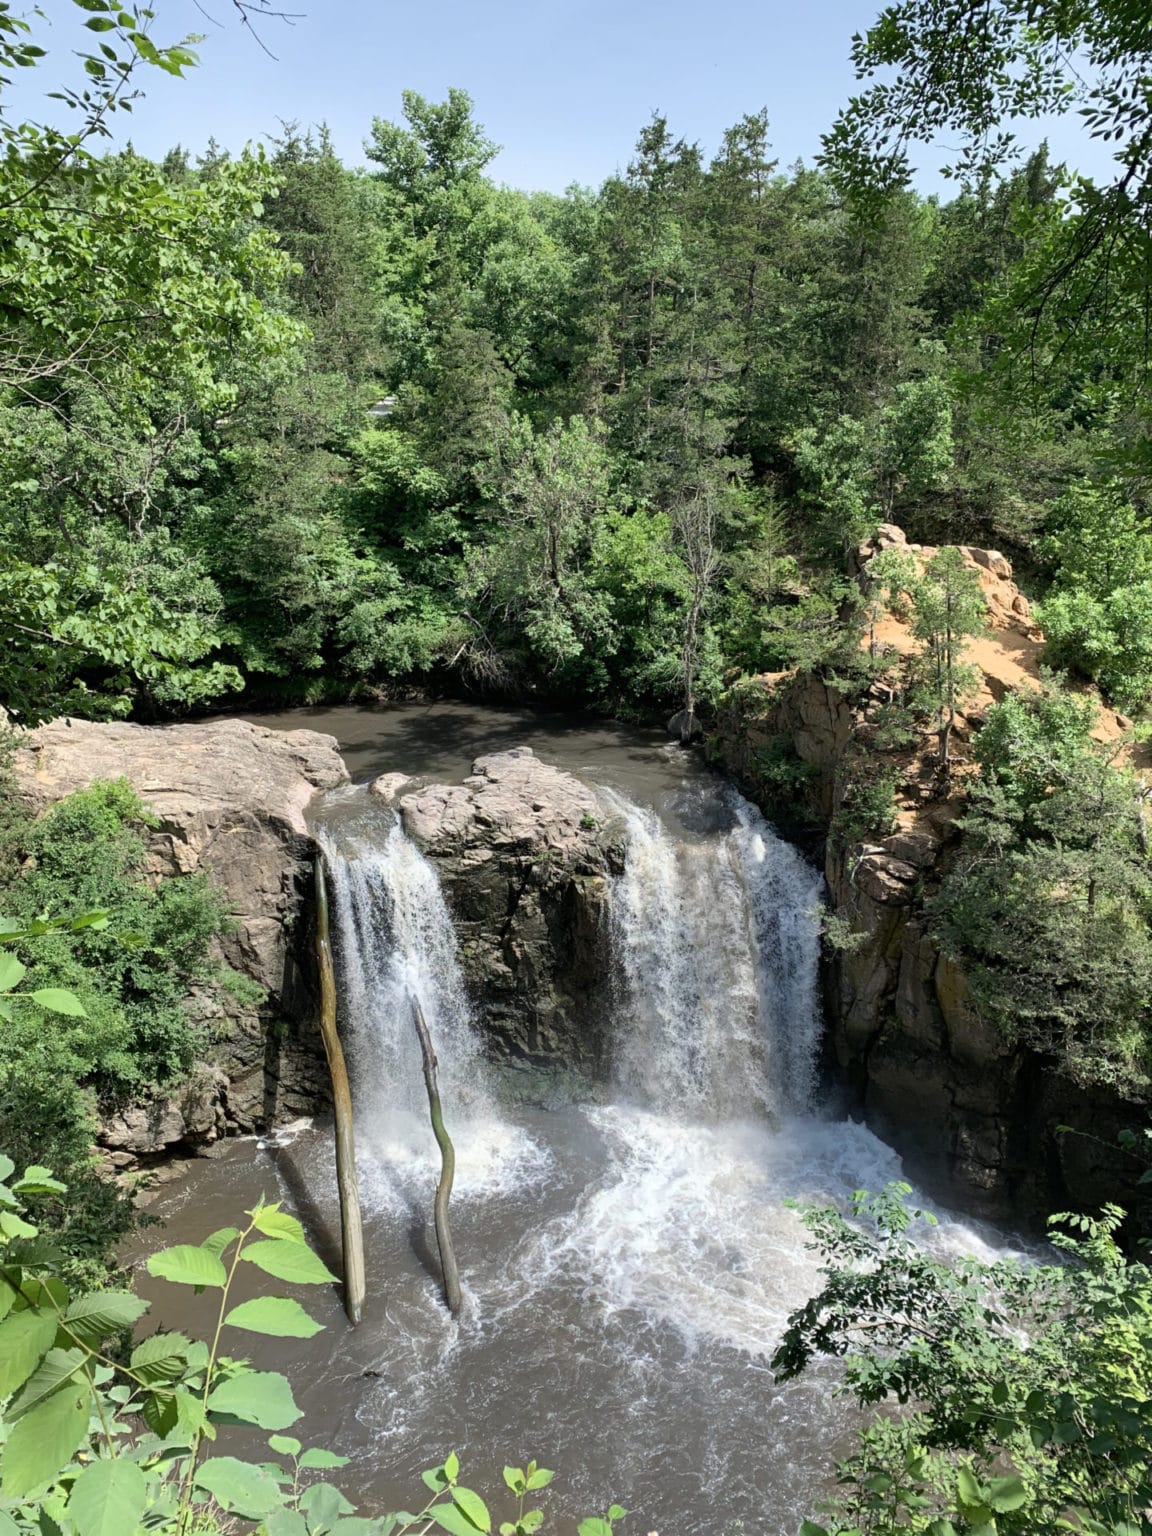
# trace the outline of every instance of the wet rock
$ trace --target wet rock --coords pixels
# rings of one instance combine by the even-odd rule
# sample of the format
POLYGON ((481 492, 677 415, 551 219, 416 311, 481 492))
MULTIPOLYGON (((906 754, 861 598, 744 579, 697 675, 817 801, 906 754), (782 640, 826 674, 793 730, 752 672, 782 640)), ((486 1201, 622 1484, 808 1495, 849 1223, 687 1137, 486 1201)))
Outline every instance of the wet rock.
POLYGON ((703 735, 703 730, 697 717, 693 715, 691 720, 686 710, 681 710, 675 714, 668 720, 666 728, 669 735, 682 743, 687 743, 701 739, 703 735))
POLYGON ((605 918, 608 876, 623 867, 617 828, 593 790, 574 777, 539 760, 528 746, 478 759, 463 786, 432 785, 404 797, 399 806, 406 830, 435 863, 456 922, 462 962, 472 992, 497 1043, 511 1053, 525 1057, 596 1065, 603 1050, 609 964, 605 918))
POLYGON ((399 772, 390 772, 379 776, 371 782, 369 788, 371 793, 387 804, 392 805, 406 789, 415 785, 417 781, 409 775, 399 772))
POLYGON ((890 855, 884 849, 866 849, 861 855, 855 869, 854 880, 859 889, 879 905, 908 905, 913 899, 919 872, 914 866, 890 855))

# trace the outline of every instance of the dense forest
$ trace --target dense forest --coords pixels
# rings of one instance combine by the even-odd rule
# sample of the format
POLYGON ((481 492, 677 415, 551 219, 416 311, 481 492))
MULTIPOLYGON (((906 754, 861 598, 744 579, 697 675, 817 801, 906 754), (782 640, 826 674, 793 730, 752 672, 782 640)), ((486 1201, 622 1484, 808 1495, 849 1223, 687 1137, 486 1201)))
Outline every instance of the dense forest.
MULTIPOLYGON (((111 144, 151 78, 195 66, 188 44, 160 45, 153 13, 108 0, 75 0, 80 83, 59 86, 59 128, 19 119, 7 105, 13 79, 66 70, 54 38, 0 0, 0 718, 21 729, 64 715, 156 722, 263 706, 464 695, 665 721, 691 741, 764 674, 815 672, 855 699, 886 676, 886 712, 824 832, 848 846, 892 832, 898 774, 883 754, 916 748, 936 762, 931 796, 961 817, 953 851, 924 911, 925 932, 965 972, 980 1017, 1078 1083, 1146 1104, 1152 1072, 1152 907, 1145 782, 1133 765, 1152 701, 1152 186, 1152 27, 1144 0, 901 0, 852 45, 863 85, 809 164, 777 162, 768 110, 749 110, 709 148, 678 138, 674 115, 654 114, 604 185, 554 195, 497 184, 492 144, 462 88, 438 102, 406 92, 402 119, 365 122, 365 164, 342 164, 323 125, 287 123, 262 147, 174 148, 158 163, 111 144), (954 724, 972 682, 964 653, 986 618, 962 545, 1004 551, 1043 631, 1046 673, 1034 691, 1003 697, 978 722, 960 784, 953 776, 954 724), (1012 124, 1071 109, 1116 151, 1115 178, 1094 181, 1011 139, 1012 124), (912 145, 957 141, 949 197, 913 190, 912 145), (932 552, 921 567, 882 551, 861 583, 858 550, 889 523, 932 552), (918 651, 895 664, 871 638, 881 606, 902 611, 918 651), (1120 732, 1098 740, 1101 706, 1120 732)), ((89 1156, 97 1113, 181 1081, 205 1043, 184 1005, 189 992, 252 988, 210 959, 231 919, 219 891, 201 874, 156 878, 147 861, 148 809, 123 781, 92 785, 33 818, 10 777, 11 730, 0 744, 0 1043, 0 1274, 0 1532, 220 1531, 242 1522, 278 1536, 492 1529, 453 1456, 424 1476, 432 1497, 421 1515, 356 1517, 337 1490, 299 1478, 343 1459, 275 1432, 268 1445, 289 1466, 199 1455, 237 1423, 282 1432, 299 1418, 286 1378, 216 1355, 223 1324, 303 1339, 320 1325, 283 1296, 224 1311, 245 1243, 267 1275, 294 1285, 331 1281, 293 1216, 260 1205, 246 1225, 153 1256, 154 1277, 222 1293, 212 1348, 166 1332, 128 1348, 143 1307, 115 1270, 114 1250, 137 1215, 89 1156)), ((1056 1218, 1059 1264, 949 1264, 912 1242, 900 1189, 804 1215, 824 1266, 820 1294, 793 1316, 772 1363, 785 1382, 826 1356, 846 1358, 845 1386, 868 1413, 816 1535, 903 1532, 1135 1535, 1152 1530, 1152 1281, 1117 1208, 1056 1218)), ((532 1464, 504 1469, 514 1508, 502 1536, 532 1536, 544 1518, 524 1504, 552 1475, 532 1464)), ((802 770, 783 753, 761 764, 764 793, 800 798, 802 770)), ((580 1536, 611 1536, 623 1509, 582 1523, 580 1536)), ((1150 1133, 1136 1126, 1121 1150, 1143 1167, 1150 1133)), ((854 939, 830 917, 828 952, 854 939)), ((243 24, 272 7, 232 0, 243 24)))
POLYGON ((495 152, 461 89, 439 103, 406 94, 403 121, 366 124, 366 167, 342 166, 323 129, 288 126, 268 148, 163 159, 58 145, 10 123, 5 177, 2 559, 5 703, 17 721, 68 711, 159 718, 212 707, 457 689, 646 713, 713 703, 738 674, 814 664, 854 646, 847 556, 884 519, 929 544, 986 543, 1007 549, 1041 597, 1053 664, 1094 678, 1121 709, 1138 710, 1152 688, 1152 583, 1142 501, 1144 352, 1136 334, 1143 297, 1113 235, 1086 252, 1063 279, 1075 178, 1040 150, 999 179, 980 166, 949 202, 903 190, 869 202, 836 165, 779 167, 766 111, 740 117, 711 156, 658 115, 642 127, 626 169, 599 188, 528 194, 495 184, 486 173, 495 152))

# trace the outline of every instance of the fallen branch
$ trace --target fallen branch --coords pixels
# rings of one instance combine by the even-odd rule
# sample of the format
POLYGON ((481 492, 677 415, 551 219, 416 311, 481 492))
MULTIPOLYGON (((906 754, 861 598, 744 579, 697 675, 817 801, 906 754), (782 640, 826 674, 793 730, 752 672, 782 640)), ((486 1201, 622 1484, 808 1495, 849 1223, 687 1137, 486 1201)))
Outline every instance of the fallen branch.
POLYGON ((434 1202, 435 1229, 442 1265, 445 1298, 450 1311, 454 1316, 460 1311, 461 1297, 459 1275, 451 1237, 448 1215, 449 1201, 454 1178, 455 1157, 453 1144, 445 1128, 437 1080, 437 1060, 428 1028, 418 999, 411 997, 413 1020, 421 1044, 424 1076, 428 1095, 432 1128, 441 1153, 442 1167, 434 1202))
POLYGON ((340 1206, 344 1279, 344 1304, 348 1319, 354 1326, 360 1324, 366 1286, 361 1213, 356 1170, 351 1092, 345 1059, 337 1028, 336 990, 329 929, 328 897, 323 857, 317 856, 314 867, 317 904, 317 925, 316 942, 320 984, 320 1025, 333 1089, 337 1176, 340 1206))

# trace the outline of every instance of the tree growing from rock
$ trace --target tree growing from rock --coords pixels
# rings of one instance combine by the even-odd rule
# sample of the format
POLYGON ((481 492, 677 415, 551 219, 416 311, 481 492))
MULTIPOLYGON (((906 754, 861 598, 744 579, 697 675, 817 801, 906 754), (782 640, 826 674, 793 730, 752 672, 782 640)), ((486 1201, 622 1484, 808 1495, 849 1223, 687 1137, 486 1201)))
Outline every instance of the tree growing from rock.
POLYGON ((936 717, 939 742, 939 765, 945 779, 949 776, 951 739, 959 706, 976 684, 975 670, 964 662, 965 642, 983 633, 986 627, 986 607, 977 575, 956 547, 945 547, 932 557, 912 591, 913 607, 912 632, 923 648, 915 666, 917 686, 936 717))

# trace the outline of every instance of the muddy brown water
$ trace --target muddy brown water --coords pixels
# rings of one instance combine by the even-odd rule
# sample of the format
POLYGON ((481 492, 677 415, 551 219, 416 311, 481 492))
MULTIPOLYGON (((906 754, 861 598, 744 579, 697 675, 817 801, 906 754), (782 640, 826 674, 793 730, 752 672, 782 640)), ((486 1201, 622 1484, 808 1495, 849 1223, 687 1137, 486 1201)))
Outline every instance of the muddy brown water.
MULTIPOLYGON (((781 1102, 769 1113, 690 1113, 667 1087, 676 1074, 655 1072, 649 1093, 632 1078, 615 1086, 589 1085, 523 1070, 486 1068, 474 1103, 454 1106, 459 1166, 452 1221, 467 1300, 460 1320, 450 1320, 440 1301, 431 1212, 435 1150, 387 1083, 368 1082, 375 1056, 354 1052, 368 1278, 366 1317, 358 1331, 347 1327, 335 1287, 302 1297, 326 1328, 312 1341, 233 1339, 260 1366, 286 1370, 305 1416, 295 1432, 352 1458, 335 1479, 365 1514, 415 1506, 422 1472, 456 1450, 468 1481, 507 1519, 500 1468, 534 1457, 557 1476, 540 1501, 558 1531, 616 1501, 630 1510, 623 1533, 792 1533, 833 1486, 833 1459, 851 1446, 853 1417, 829 1367, 787 1387, 776 1384, 768 1362, 790 1312, 818 1288, 817 1264, 789 1198, 844 1203, 854 1188, 878 1188, 901 1173, 898 1157, 862 1127, 823 1113, 818 1090, 802 1110, 781 1102)), ((451 704, 390 709, 300 710, 258 720, 279 729, 305 726, 335 735, 358 782, 390 770, 458 781, 482 753, 521 745, 626 799, 649 832, 645 881, 673 881, 650 920, 668 929, 645 964, 681 964, 676 947, 724 949, 712 912, 684 912, 687 899, 709 907, 699 868, 714 841, 722 875, 714 906, 732 899, 731 800, 699 761, 655 734, 612 723, 451 704), (693 881, 675 885, 679 841, 695 844, 693 881)), ((339 1267, 334 1165, 327 1127, 228 1143, 163 1190, 150 1209, 165 1225, 147 1233, 144 1246, 199 1240, 265 1195, 297 1212, 334 1271, 339 1267)), ((212 1302, 144 1278, 155 1323, 205 1333, 212 1324, 212 1302)), ((997 1252, 997 1235, 945 1217, 930 1241, 950 1251, 997 1252)), ((669 1051, 691 1049, 692 1018, 668 1017, 669 1051)), ((633 1028, 623 999, 615 1029, 633 1028)), ((648 1053, 663 1049, 648 1019, 648 1053)), ((752 846, 772 840, 752 823, 752 846)))

